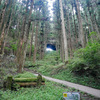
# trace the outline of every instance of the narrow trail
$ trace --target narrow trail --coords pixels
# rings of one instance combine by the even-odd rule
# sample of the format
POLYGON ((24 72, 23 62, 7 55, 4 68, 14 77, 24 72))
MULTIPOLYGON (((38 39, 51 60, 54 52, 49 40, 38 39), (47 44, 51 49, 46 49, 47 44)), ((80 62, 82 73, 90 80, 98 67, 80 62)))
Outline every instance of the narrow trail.
MULTIPOLYGON (((77 84, 66 81, 61 80, 49 77, 41 75, 43 76, 41 77, 43 77, 48 80, 51 81, 56 82, 69 87, 74 88, 76 89, 84 92, 92 95, 96 97, 100 98, 100 90, 89 87, 77 84)), ((37 75, 39 74, 35 72, 26 68, 25 67, 25 71, 28 71, 34 73, 34 75, 38 76, 37 75)))

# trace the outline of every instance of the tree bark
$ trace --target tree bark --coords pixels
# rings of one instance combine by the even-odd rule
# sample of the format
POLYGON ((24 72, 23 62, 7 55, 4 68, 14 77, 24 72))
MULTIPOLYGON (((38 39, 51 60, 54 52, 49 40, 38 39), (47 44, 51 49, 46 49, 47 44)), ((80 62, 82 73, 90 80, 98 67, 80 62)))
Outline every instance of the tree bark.
MULTIPOLYGON (((95 27, 95 29, 97 33, 98 34, 99 34, 99 30, 96 19, 96 15, 97 14, 93 13, 93 19, 95 27)), ((93 7, 92 5, 92 10, 94 10, 93 7)))
POLYGON ((32 23, 32 33, 31 38, 30 49, 29 54, 29 58, 31 58, 32 52, 32 44, 33 40, 34 28, 34 23, 32 23))
POLYGON ((9 22, 9 24, 7 28, 6 33, 4 38, 5 38, 2 51, 2 54, 4 54, 4 49, 6 45, 7 40, 6 42, 6 40, 8 36, 9 30, 11 25, 14 12, 14 7, 12 10, 11 16, 9 22))
MULTIPOLYGON (((0 54, 4 53, 3 52, 3 47, 5 34, 5 31, 7 24, 10 24, 6 22, 10 21, 9 20, 9 18, 11 10, 12 4, 12 0, 11 0, 9 5, 8 6, 8 10, 6 14, 6 18, 5 15, 6 7, 4 8, 3 14, 2 15, 2 19, 0 24, 0 28, 2 28, 2 24, 4 23, 3 30, 1 32, 0 45, 0 54), (4 20, 5 17, 5 22, 4 20), (3 19, 3 17, 4 17, 4 18, 3 19)), ((5 6, 7 6, 7 2, 8 4, 7 0, 6 0, 5 5, 5 6)))
POLYGON ((17 55, 17 59, 18 67, 17 65, 18 69, 18 71, 17 69, 18 73, 21 73, 22 72, 23 60, 23 54, 24 56, 23 52, 24 38, 25 31, 26 21, 27 17, 28 9, 29 0, 27 0, 26 7, 26 15, 24 17, 22 27, 21 36, 18 46, 19 44, 18 49, 17 55), (21 62, 21 60, 22 60, 22 61, 21 62))
POLYGON ((38 21, 36 25, 36 29, 35 40, 34 50, 33 57, 33 63, 37 62, 36 61, 37 48, 37 41, 38 29, 38 21))
POLYGON ((80 5, 79 0, 76 0, 76 3, 78 16, 79 29, 79 39, 81 42, 82 47, 84 48, 85 46, 84 34, 83 29, 82 20, 80 10, 80 5))
MULTIPOLYGON (((98 29, 98 26, 96 22, 95 14, 93 13, 93 16, 91 12, 91 10, 93 10, 93 7, 91 6, 91 8, 90 8, 90 5, 89 4, 87 4, 88 5, 88 12, 89 12, 89 15, 91 20, 91 27, 92 27, 92 31, 96 31, 99 34, 99 29, 98 29), (91 9, 92 8, 92 9, 91 9)), ((89 2, 90 3, 90 2, 89 2)))
MULTIPOLYGON (((75 16, 74 12, 73 12, 72 16, 73 14, 74 24, 74 30, 75 42, 75 49, 78 44, 78 36, 77 27, 76 23, 75 16)), ((73 10, 74 6, 72 3, 72 10, 74 11, 74 8, 73 10)))
POLYGON ((45 29, 44 34, 45 32, 44 39, 44 51, 45 53, 47 46, 46 48, 47 44, 47 34, 49 33, 48 29, 49 31, 48 27, 49 28, 48 26, 50 25, 46 22, 45 23, 45 29))
POLYGON ((5 33, 6 23, 5 23, 1 34, 0 43, 0 54, 2 54, 4 41, 4 37, 5 33))
MULTIPOLYGON (((30 28, 31 22, 31 17, 33 6, 34 1, 32 0, 30 2, 31 3, 31 7, 29 13, 28 24, 27 25, 26 34, 25 34, 23 39, 24 41, 23 40, 24 47, 22 49, 22 54, 24 55, 21 55, 21 60, 19 68, 19 70, 20 74, 23 70, 24 65, 26 56, 26 53, 28 41, 30 28)), ((28 0, 27 4, 29 4, 29 1, 30 0, 28 0)), ((27 12, 27 7, 26 10, 27 12)), ((28 5, 27 6, 28 8, 28 5)))
POLYGON ((41 39, 40 44, 40 59, 43 59, 44 51, 44 20, 41 24, 41 29, 40 38, 41 38, 40 41, 41 39))
POLYGON ((88 44, 88 37, 91 31, 90 32, 90 27, 88 19, 88 16, 85 9, 85 16, 86 26, 86 30, 89 30, 87 31, 86 32, 86 41, 88 44))
POLYGON ((73 55, 72 50, 72 43, 71 36, 70 25, 69 12, 67 8, 66 16, 67 16, 68 28, 69 41, 69 45, 70 53, 70 57, 71 59, 73 55))
POLYGON ((4 18, 6 10, 7 7, 8 1, 9 0, 6 0, 5 3, 2 13, 2 15, 0 25, 0 31, 1 31, 4 20, 5 16, 4 18))
POLYGON ((64 49, 65 59, 67 62, 68 58, 68 48, 67 41, 65 28, 64 17, 63 8, 62 4, 62 0, 59 0, 60 6, 61 19, 62 29, 62 33, 64 45, 64 49))
POLYGON ((63 37, 61 31, 62 30, 59 30, 60 36, 60 56, 63 62, 64 62, 64 48, 63 37))

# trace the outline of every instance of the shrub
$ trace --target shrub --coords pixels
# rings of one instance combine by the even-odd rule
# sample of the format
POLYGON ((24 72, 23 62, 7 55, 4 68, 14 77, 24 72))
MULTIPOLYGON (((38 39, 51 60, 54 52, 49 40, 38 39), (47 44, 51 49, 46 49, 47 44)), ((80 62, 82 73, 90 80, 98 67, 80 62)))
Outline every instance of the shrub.
POLYGON ((70 61, 68 65, 69 69, 73 72, 77 72, 81 74, 85 73, 88 74, 89 74, 95 77, 100 77, 100 72, 99 74, 100 70, 100 55, 99 57, 100 53, 100 43, 96 42, 93 43, 89 42, 87 46, 84 48, 82 48, 78 50, 74 53, 74 58, 70 61))

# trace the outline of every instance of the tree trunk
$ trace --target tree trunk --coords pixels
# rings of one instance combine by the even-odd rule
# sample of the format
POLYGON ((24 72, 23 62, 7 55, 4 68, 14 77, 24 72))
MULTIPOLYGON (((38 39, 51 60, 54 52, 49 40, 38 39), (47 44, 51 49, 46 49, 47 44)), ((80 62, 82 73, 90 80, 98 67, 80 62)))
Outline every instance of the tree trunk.
POLYGON ((33 58, 33 63, 37 62, 36 61, 37 48, 37 41, 38 29, 38 21, 36 27, 36 28, 35 41, 34 49, 33 58))
POLYGON ((20 20, 22 20, 21 17, 21 15, 18 15, 18 19, 16 27, 17 31, 16 34, 18 34, 17 37, 20 38, 20 31, 19 33, 20 25, 20 20))
MULTIPOLYGON (((96 22, 97 22, 96 19, 96 15, 94 13, 93 16, 94 20, 93 18, 94 22, 94 23, 97 34, 99 34, 99 30, 98 26, 96 22)), ((93 8, 92 9, 93 11, 93 8)))
POLYGON ((30 46, 29 57, 30 58, 31 58, 32 50, 32 44, 33 40, 34 28, 34 23, 32 23, 32 33, 30 46))
MULTIPOLYGON (((6 7, 5 8, 3 12, 2 17, 5 17, 5 21, 4 21, 4 18, 2 18, 1 23, 0 23, 0 28, 2 28, 2 25, 4 23, 3 29, 1 33, 1 38, 0 38, 0 54, 2 54, 3 53, 3 44, 4 44, 5 31, 7 24, 10 24, 8 22, 9 21, 9 16, 10 16, 11 8, 12 7, 12 0, 10 2, 9 6, 8 6, 9 8, 8 8, 8 11, 7 10, 6 17, 4 16, 5 14, 6 7), (4 21, 4 22, 3 21, 4 21)), ((5 6, 7 6, 7 4, 8 2, 6 1, 5 6)))
MULTIPOLYGON (((29 18, 28 21, 29 19, 27 26, 26 33, 26 37, 25 34, 23 39, 24 41, 23 40, 24 47, 22 49, 22 54, 24 55, 21 55, 21 60, 19 68, 19 70, 20 74, 23 70, 24 65, 26 56, 27 45, 28 41, 29 33, 31 22, 31 17, 33 6, 34 1, 32 0, 31 1, 31 6, 29 14, 29 18)), ((27 2, 27 6, 28 8, 29 0, 27 2)), ((27 12, 27 7, 26 10, 27 12)))
POLYGON ((46 21, 45 24, 45 29, 44 34, 45 32, 44 39, 44 51, 45 53, 47 46, 46 48, 47 44, 47 34, 49 33, 48 29, 49 31, 48 27, 49 29, 48 25, 49 25, 46 21))
POLYGON ((40 41, 41 39, 40 44, 40 59, 43 59, 44 49, 44 20, 41 24, 41 29, 40 38, 41 38, 40 41))
POLYGON ((4 18, 6 9, 8 2, 8 0, 6 0, 4 6, 2 13, 2 15, 0 25, 0 31, 1 31, 4 20, 5 16, 4 18))
POLYGON ((24 66, 26 55, 27 47, 29 35, 30 26, 31 24, 31 20, 29 20, 27 27, 26 33, 26 37, 24 37, 25 39, 24 38, 25 43, 24 41, 24 46, 22 52, 23 52, 22 61, 22 67, 21 65, 22 69, 22 71, 24 66))
MULTIPOLYGON (((92 18, 92 15, 90 5, 86 4, 88 5, 88 10, 91 21, 92 32, 93 31, 97 31, 95 32, 99 33, 98 27, 96 23, 96 21, 94 17, 95 17, 94 13, 92 18)), ((90 2, 89 1, 89 3, 90 3, 90 2)), ((92 8, 92 10, 93 10, 93 9, 92 8)))
POLYGON ((19 45, 18 48, 17 56, 18 70, 17 69, 18 73, 21 73, 22 71, 23 61, 20 60, 23 60, 23 52, 22 48, 23 50, 24 41, 24 37, 25 31, 26 21, 27 17, 28 9, 29 0, 27 0, 26 7, 26 15, 24 17, 22 27, 21 37, 18 45, 19 45))
POLYGON ((5 38, 2 51, 2 54, 4 54, 4 49, 6 45, 6 40, 8 36, 9 30, 11 25, 14 12, 14 8, 13 8, 9 22, 9 23, 8 27, 6 31, 5 38))
POLYGON ((86 42, 88 42, 88 37, 91 31, 90 32, 90 27, 88 19, 88 16, 85 10, 85 14, 86 26, 86 30, 89 30, 87 31, 86 32, 86 42))
POLYGON ((5 23, 1 34, 0 43, 0 53, 1 55, 3 50, 4 38, 6 25, 5 23))
POLYGON ((65 58, 66 62, 68 59, 68 50, 67 41, 65 28, 64 17, 63 8, 62 4, 62 0, 59 0, 60 6, 61 18, 62 29, 62 33, 64 45, 64 50, 65 58))
POLYGON ((99 15, 99 9, 97 9, 98 7, 96 3, 98 3, 98 1, 96 0, 91 0, 91 4, 93 1, 93 4, 91 6, 93 12, 96 8, 97 11, 93 13, 94 22, 96 30, 96 31, 100 37, 99 32, 100 34, 99 28, 100 28, 96 18, 98 18, 96 16, 98 12, 99 15), (96 12, 97 12, 97 13, 96 14, 96 12))
MULTIPOLYGON (((73 14, 74 24, 74 30, 75 42, 75 49, 78 44, 78 36, 77 27, 76 23, 75 16, 74 12, 73 12, 72 16, 73 14)), ((72 3, 72 10, 74 11, 74 8, 73 10, 74 6, 72 3)))
POLYGON ((82 21, 80 10, 80 5, 79 0, 76 0, 76 3, 78 16, 79 29, 79 39, 81 42, 82 47, 84 48, 85 46, 84 34, 83 30, 82 21))
POLYGON ((60 37, 59 35, 60 41, 60 56, 63 62, 64 62, 64 46, 62 34, 60 29, 59 31, 60 37))
POLYGON ((71 59, 73 55, 72 50, 72 42, 71 37, 70 24, 69 13, 68 8, 66 13, 68 20, 67 18, 68 26, 68 31, 69 35, 68 33, 69 37, 69 44, 70 54, 71 59))

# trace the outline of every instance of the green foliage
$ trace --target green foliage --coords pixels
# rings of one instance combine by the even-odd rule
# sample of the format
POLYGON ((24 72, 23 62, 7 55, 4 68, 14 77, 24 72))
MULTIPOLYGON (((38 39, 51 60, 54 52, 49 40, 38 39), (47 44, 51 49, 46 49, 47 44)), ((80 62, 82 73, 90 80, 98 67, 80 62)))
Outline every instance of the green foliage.
MULTIPOLYGON (((52 75, 52 77, 66 81, 72 82, 73 83, 80 84, 86 86, 88 86, 94 88, 100 89, 100 85, 99 84, 100 82, 97 80, 93 78, 95 77, 84 75, 77 75, 73 73, 67 68, 66 69, 62 69, 64 70, 58 72, 58 73, 52 75)), ((50 74, 49 76, 51 76, 50 74)))
POLYGON ((17 44, 11 44, 11 49, 15 51, 17 51, 17 44))
POLYGON ((77 50, 74 55, 74 58, 70 61, 68 65, 67 65, 72 72, 75 72, 80 74, 84 74, 91 75, 98 78, 100 77, 100 72, 99 74, 100 70, 100 55, 99 57, 100 53, 100 43, 96 42, 93 43, 89 42, 87 46, 84 48, 77 50))
POLYGON ((93 35, 97 35, 97 32, 94 31, 90 33, 89 36, 91 37, 93 35))
MULTIPOLYGON (((54 64, 56 56, 58 55, 59 58, 59 56, 60 55, 55 52, 47 52, 47 53, 44 59, 40 61, 37 61, 33 69, 32 66, 30 69, 38 72, 44 75, 48 76, 52 77, 51 76, 58 79, 65 80, 70 82, 79 84, 91 87, 100 89, 99 81, 92 76, 90 75, 90 71, 88 70, 92 70, 88 68, 89 66, 88 67, 88 62, 89 58, 87 58, 88 59, 86 60, 85 60, 86 58, 84 58, 82 57, 88 54, 88 53, 92 54, 90 53, 91 49, 90 51, 86 51, 84 50, 87 48, 87 50, 89 50, 88 48, 95 48, 96 44, 99 49, 98 45, 99 47, 99 43, 95 43, 93 44, 91 43, 86 46, 86 48, 80 49, 75 52, 74 54, 74 58, 69 60, 67 66, 63 63, 60 63, 58 58, 58 61, 56 61, 60 64, 55 63, 57 64, 54 64), (54 61, 53 63, 51 62, 54 61), (77 71, 77 75, 76 73, 77 71)), ((90 57, 92 60, 91 56, 92 55, 88 56, 90 55, 87 56, 90 57)), ((96 70, 99 70, 97 69, 93 68, 96 70)), ((90 62, 89 65, 91 65, 90 62)))
MULTIPOLYGON (((70 69, 70 67, 69 69, 67 65, 67 67, 63 64, 65 63, 62 63, 58 65, 52 66, 52 64, 50 64, 50 63, 46 65, 42 65, 44 62, 45 64, 47 63, 43 61, 43 63, 41 60, 41 66, 40 64, 37 68, 37 66, 33 68, 32 67, 29 69, 34 70, 35 70, 44 75, 48 76, 52 77, 51 76, 55 78, 67 81, 74 83, 75 83, 91 87, 95 88, 100 89, 100 87, 99 83, 97 79, 95 81, 94 77, 85 75, 84 74, 82 75, 77 75, 73 73, 70 69)), ((79 60, 81 59, 77 59, 77 63, 78 61, 79 60)))
POLYGON ((48 36, 51 38, 57 37, 56 36, 56 34, 52 33, 51 32, 48 36))
MULTIPOLYGON (((5 91, 1 90, 0 93, 0 100, 63 100, 63 92, 73 92, 71 91, 75 92, 79 92, 79 91, 74 89, 74 88, 65 87, 64 85, 60 85, 60 84, 48 81, 46 81, 46 85, 44 86, 39 87, 41 88, 32 88, 34 87, 28 88, 21 88, 16 91, 11 91, 9 90, 5 91)), ((83 94, 85 93, 81 92, 82 96, 81 94, 81 99, 84 100, 86 99, 86 94, 85 97, 83 94), (85 99, 83 99, 84 97, 85 99)), ((96 100, 98 100, 93 97, 91 99, 91 96, 87 95, 88 100, 89 99, 96 100)))
POLYGON ((85 63, 84 59, 77 58, 75 59, 71 60, 73 61, 69 61, 71 62, 67 65, 71 71, 80 71, 82 66, 83 70, 84 69, 84 65, 85 63), (80 68, 80 66, 81 66, 81 67, 80 68))
POLYGON ((46 52, 46 54, 44 58, 44 60, 50 60, 48 62, 52 64, 53 65, 55 65, 59 63, 60 61, 61 63, 59 52, 53 51, 51 52, 46 52))
POLYGON ((34 50, 34 45, 32 45, 32 53, 34 50))
MULTIPOLYGON (((30 52, 30 43, 27 47, 27 52, 30 52)), ((32 53, 34 50, 34 45, 32 45, 32 53)))
POLYGON ((70 91, 72 91, 72 89, 68 88, 70 89, 66 88, 62 88, 64 87, 58 84, 53 82, 48 82, 47 80, 46 85, 47 86, 42 86, 39 88, 23 88, 19 89, 16 91, 9 91, 11 90, 4 91, 0 91, 1 98, 0 99, 1 100, 63 100, 63 92, 70 91))
MULTIPOLYGON (((34 70, 37 70, 42 73, 47 73, 48 74, 51 70, 52 72, 53 67, 56 66, 57 68, 56 64, 57 65, 61 62, 60 57, 58 52, 52 51, 54 52, 46 52, 46 54, 43 60, 38 61, 34 64, 33 65, 33 61, 26 61, 25 63, 25 67, 32 67, 29 69, 34 68, 34 70)), ((29 60, 28 58, 27 60, 29 60)))
POLYGON ((17 51, 17 43, 16 45, 15 40, 11 40, 10 42, 9 40, 10 47, 5 47, 5 50, 10 51, 10 50, 17 51))
POLYGON ((90 43, 93 43, 98 41, 100 44, 100 35, 96 34, 98 33, 94 31, 90 33, 89 36, 90 39, 89 40, 90 43))
POLYGON ((13 77, 16 78, 33 78, 37 77, 33 74, 29 72, 26 72, 19 74, 13 77))
POLYGON ((12 85, 12 90, 18 90, 20 87, 20 85, 14 82, 12 85))
POLYGON ((24 68, 25 67, 33 67, 34 66, 33 61, 26 61, 25 64, 24 68))
POLYGON ((9 47, 5 47, 6 50, 10 51, 10 48, 9 47))

